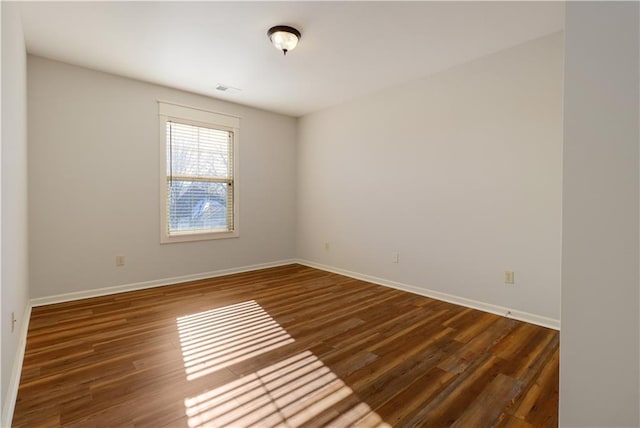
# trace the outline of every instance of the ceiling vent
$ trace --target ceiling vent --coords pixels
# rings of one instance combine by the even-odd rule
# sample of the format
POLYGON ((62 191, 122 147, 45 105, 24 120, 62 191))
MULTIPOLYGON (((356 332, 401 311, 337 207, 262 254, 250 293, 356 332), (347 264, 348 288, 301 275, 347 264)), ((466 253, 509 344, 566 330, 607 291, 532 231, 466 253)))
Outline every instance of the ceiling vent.
POLYGON ((217 90, 223 92, 238 92, 242 90, 239 88, 233 87, 229 85, 218 83, 215 88, 217 90))

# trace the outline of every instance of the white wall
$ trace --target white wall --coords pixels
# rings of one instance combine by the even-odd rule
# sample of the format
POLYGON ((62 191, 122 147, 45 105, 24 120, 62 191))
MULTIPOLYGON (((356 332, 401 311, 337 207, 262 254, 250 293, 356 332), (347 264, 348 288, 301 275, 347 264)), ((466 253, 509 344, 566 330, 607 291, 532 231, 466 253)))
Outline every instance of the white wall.
POLYGON ((638 151, 639 139, 638 72, 639 32, 638 3, 568 2, 566 10, 566 43, 564 107, 562 299, 562 316, 560 378, 560 421, 562 426, 630 427, 639 425, 639 329, 639 198, 638 151))
POLYGON ((294 230, 295 216, 295 153, 296 119, 188 93, 48 60, 40 57, 28 56, 30 261, 31 297, 39 297, 207 272, 293 258, 295 250, 294 230), (157 103, 160 99, 241 116, 238 183, 240 188, 240 238, 160 245, 159 174, 159 149, 157 103), (126 255, 127 266, 115 267, 116 254, 126 255))
POLYGON ((420 80, 303 117, 299 127, 297 256, 313 262, 530 313, 556 320, 560 319, 562 86, 563 35, 555 34, 477 60, 420 80), (514 270, 516 285, 508 286, 502 282, 504 270, 514 270), (392 263, 391 254, 398 249, 400 263, 392 263), (329 251, 324 250, 324 242, 329 242, 329 251))
POLYGON ((2 129, 1 162, 1 294, 1 392, 2 424, 6 423, 7 411, 7 394, 19 346, 19 333, 25 320, 25 311, 28 301, 28 259, 27 206, 27 128, 26 59, 24 39, 20 17, 15 4, 2 2, 2 129), (11 312, 14 312, 18 321, 14 332, 11 331, 11 312))

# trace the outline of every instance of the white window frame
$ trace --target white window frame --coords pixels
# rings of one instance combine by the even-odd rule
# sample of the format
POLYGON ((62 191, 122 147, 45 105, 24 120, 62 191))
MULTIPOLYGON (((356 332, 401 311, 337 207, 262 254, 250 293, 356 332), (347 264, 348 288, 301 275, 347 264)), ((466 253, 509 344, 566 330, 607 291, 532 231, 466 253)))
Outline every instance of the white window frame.
POLYGON ((240 117, 214 112, 165 101, 158 101, 160 153, 160 224, 161 230, 160 239, 161 244, 183 242, 233 238, 239 237, 239 159, 240 117), (168 195, 167 162, 166 156, 167 150, 166 124, 171 121, 189 125, 205 127, 229 131, 233 133, 232 143, 233 159, 233 231, 191 231, 169 235, 168 212, 168 195))

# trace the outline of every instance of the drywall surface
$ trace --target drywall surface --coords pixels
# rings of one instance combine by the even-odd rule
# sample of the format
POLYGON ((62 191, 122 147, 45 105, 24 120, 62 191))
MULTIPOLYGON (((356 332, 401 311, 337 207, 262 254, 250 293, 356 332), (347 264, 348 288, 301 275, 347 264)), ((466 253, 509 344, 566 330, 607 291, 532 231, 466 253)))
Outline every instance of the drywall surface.
POLYGON ((518 310, 558 320, 560 313, 562 86, 563 37, 558 33, 500 52, 432 76, 300 118, 299 130, 297 254, 304 260, 518 310), (515 285, 503 284, 503 271, 515 272, 515 285), (398 263, 393 262, 397 251, 398 263))
POLYGON ((201 273, 293 258, 295 249, 295 153, 296 119, 159 86, 90 70, 29 55, 28 62, 30 264, 32 298, 201 273), (182 243, 160 244, 158 99, 241 117, 239 149, 239 173, 236 181, 240 195, 239 206, 240 238, 182 243), (115 267, 115 255, 125 255, 126 266, 115 267))
POLYGON ((566 45, 564 107, 562 296, 562 317, 560 375, 560 425, 567 427, 630 427, 639 425, 639 271, 638 220, 639 189, 638 160, 639 150, 638 63, 639 59, 638 2, 568 2, 566 8, 566 45))
POLYGON ((27 79, 25 45, 19 13, 15 4, 2 2, 2 136, 1 156, 1 310, 2 317, 1 328, 1 404, 4 413, 8 389, 20 341, 19 335, 22 323, 27 322, 24 318, 29 296, 28 271, 27 179, 27 79), (13 333, 11 327, 11 312, 15 313, 17 321, 13 333))

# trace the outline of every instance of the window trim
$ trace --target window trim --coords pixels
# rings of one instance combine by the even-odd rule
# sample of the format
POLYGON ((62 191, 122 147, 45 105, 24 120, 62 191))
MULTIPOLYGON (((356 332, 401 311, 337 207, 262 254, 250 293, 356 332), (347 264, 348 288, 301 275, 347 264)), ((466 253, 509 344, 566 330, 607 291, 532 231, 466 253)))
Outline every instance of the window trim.
POLYGON ((239 237, 239 160, 240 118, 238 117, 165 101, 158 101, 159 131, 159 163, 160 181, 159 185, 160 195, 160 244, 234 238, 239 237), (166 127, 169 121, 195 126, 206 127, 232 132, 233 168, 233 219, 234 227, 233 231, 222 230, 218 232, 206 231, 189 231, 170 235, 168 227, 168 189, 166 152, 167 148, 166 127))

